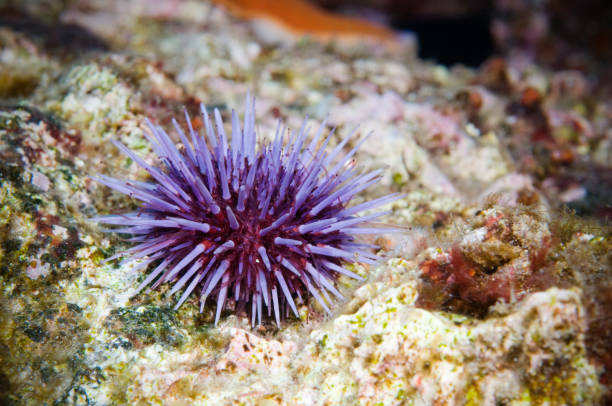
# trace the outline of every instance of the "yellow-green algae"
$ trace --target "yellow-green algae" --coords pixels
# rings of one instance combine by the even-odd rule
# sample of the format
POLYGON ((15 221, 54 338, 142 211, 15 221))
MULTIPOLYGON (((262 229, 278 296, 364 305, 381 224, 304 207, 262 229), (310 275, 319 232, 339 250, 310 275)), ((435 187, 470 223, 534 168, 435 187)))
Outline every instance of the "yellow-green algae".
MULTIPOLYGON (((2 140, 0 171, 0 237, 1 241, 0 264, 0 323, 3 327, 0 336, 0 371, 2 383, 0 398, 5 404, 45 404, 50 398, 59 402, 82 398, 81 384, 85 382, 100 382, 104 377, 100 369, 84 362, 83 345, 87 336, 88 325, 79 306, 64 299, 61 285, 71 281, 78 272, 77 250, 83 245, 73 219, 68 218, 66 205, 62 204, 59 193, 46 194, 30 182, 31 172, 19 170, 24 161, 17 155, 34 124, 26 121, 30 116, 26 111, 1 111, 0 136, 2 140), (27 269, 45 265, 48 275, 28 274, 27 269)), ((50 158, 58 156, 54 147, 49 146, 50 159, 45 161, 45 166, 36 169, 46 173, 53 187, 62 185, 64 176, 74 176, 71 166, 60 165, 50 158)))
MULTIPOLYGON (((464 398, 476 403, 493 401, 520 402, 528 398, 532 404, 563 402, 578 404, 595 404, 600 392, 596 371, 588 362, 583 345, 584 323, 579 290, 564 290, 554 289, 532 295, 506 316, 493 317, 484 321, 414 308, 413 304, 418 294, 418 282, 403 260, 393 260, 383 269, 404 268, 402 281, 395 287, 375 288, 373 296, 355 311, 340 315, 312 332, 301 350, 289 354, 288 361, 272 369, 256 370, 227 368, 217 369, 219 365, 200 344, 183 347, 184 361, 177 363, 171 360, 179 354, 167 351, 154 357, 163 367, 154 367, 160 376, 153 378, 152 371, 135 372, 128 398, 134 401, 172 402, 187 399, 196 404, 212 404, 251 395, 243 404, 256 404, 272 396, 280 404, 317 404, 332 403, 389 404, 401 399, 407 403, 426 404, 437 402, 460 402, 464 398), (299 379, 300 385, 284 386, 287 379, 299 379), (162 398, 150 390, 150 384, 165 393, 162 398), (170 388, 162 383, 171 378, 178 380, 170 388), (203 363, 199 368, 195 364, 199 358, 203 363)), ((222 336, 231 331, 230 341, 245 333, 230 327, 237 322, 231 318, 223 321, 218 331, 222 336)), ((140 365, 151 365, 150 353, 141 351, 140 365)), ((359 289, 367 292, 372 282, 359 289)))
POLYGON ((115 135, 119 131, 129 126, 129 120, 133 118, 133 110, 138 110, 140 103, 138 94, 123 80, 113 71, 111 66, 105 66, 99 63, 87 63, 73 65, 47 92, 56 95, 46 103, 46 108, 81 131, 87 144, 98 145, 103 140, 115 135))

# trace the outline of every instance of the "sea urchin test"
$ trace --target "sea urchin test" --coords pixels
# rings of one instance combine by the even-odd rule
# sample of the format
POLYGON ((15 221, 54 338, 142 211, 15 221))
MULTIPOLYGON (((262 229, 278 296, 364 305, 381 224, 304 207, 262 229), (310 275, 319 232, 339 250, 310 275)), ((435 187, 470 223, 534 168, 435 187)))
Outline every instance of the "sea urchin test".
POLYGON ((339 273, 360 280, 358 275, 343 267, 343 263, 358 262, 374 264, 377 258, 372 252, 373 245, 360 242, 358 235, 386 231, 368 224, 387 212, 358 216, 360 212, 372 209, 398 198, 397 193, 355 205, 348 205, 353 197, 379 180, 382 169, 360 174, 352 159, 365 137, 346 153, 345 146, 355 136, 356 130, 332 148, 327 148, 334 131, 324 137, 325 122, 309 140, 306 119, 298 132, 285 131, 279 122, 272 143, 258 143, 255 130, 255 102, 247 97, 247 106, 243 124, 233 110, 230 140, 226 135, 220 112, 216 108, 211 118, 202 104, 203 134, 195 131, 186 111, 186 131, 173 119, 173 124, 183 146, 178 149, 165 130, 147 121, 149 133, 145 135, 163 165, 159 167, 150 165, 120 142, 113 142, 120 150, 148 172, 152 181, 121 180, 101 175, 93 178, 98 182, 141 201, 139 211, 97 217, 92 220, 119 227, 104 231, 126 234, 134 246, 108 259, 124 258, 124 263, 141 260, 136 268, 145 269, 150 263, 153 269, 139 286, 138 291, 151 284, 154 288, 165 282, 172 282, 171 294, 182 293, 174 308, 180 307, 195 290, 200 296, 200 312, 209 297, 216 302, 215 325, 229 301, 251 313, 251 325, 260 324, 264 313, 275 318, 277 324, 291 313, 299 317, 296 305, 312 295, 328 314, 331 297, 343 298, 334 285, 339 273))

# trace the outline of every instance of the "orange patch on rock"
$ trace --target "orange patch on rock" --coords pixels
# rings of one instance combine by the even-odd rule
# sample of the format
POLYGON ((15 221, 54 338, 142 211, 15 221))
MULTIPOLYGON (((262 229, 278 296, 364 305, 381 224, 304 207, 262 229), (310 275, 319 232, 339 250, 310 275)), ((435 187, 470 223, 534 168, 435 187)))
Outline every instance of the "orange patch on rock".
POLYGON ((326 41, 333 38, 362 40, 364 36, 369 38, 392 42, 396 36, 393 31, 381 25, 375 24, 362 19, 339 16, 317 7, 303 0, 214 0, 214 2, 227 8, 229 12, 238 17, 249 19, 265 19, 277 24, 292 34, 300 36, 309 34, 318 39, 326 41))

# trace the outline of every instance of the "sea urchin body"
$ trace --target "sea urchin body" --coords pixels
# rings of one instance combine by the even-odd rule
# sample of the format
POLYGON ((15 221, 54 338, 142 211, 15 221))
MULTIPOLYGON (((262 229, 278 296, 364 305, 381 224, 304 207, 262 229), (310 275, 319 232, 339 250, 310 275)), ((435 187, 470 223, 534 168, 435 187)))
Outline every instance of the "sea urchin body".
POLYGON ((358 275, 342 267, 342 263, 356 261, 371 264, 377 259, 370 251, 373 246, 357 241, 356 235, 382 231, 366 223, 386 213, 357 216, 359 212, 374 208, 397 198, 396 193, 348 208, 348 204, 355 195, 379 180, 381 169, 359 175, 352 159, 362 141, 344 155, 343 150, 355 131, 330 151, 325 151, 332 135, 322 138, 326 123, 321 125, 312 139, 307 143, 306 119, 299 131, 287 136, 279 123, 272 143, 257 145, 254 118, 254 101, 248 99, 243 128, 236 113, 232 113, 231 140, 226 137, 220 113, 216 108, 212 120, 202 105, 203 135, 194 131, 189 116, 185 113, 190 140, 174 119, 173 124, 183 145, 179 150, 163 129, 147 121, 150 132, 146 136, 163 167, 153 167, 118 141, 115 145, 149 173, 153 182, 124 181, 104 176, 93 178, 98 182, 142 201, 140 209, 136 212, 98 217, 95 221, 120 227, 108 231, 130 235, 129 241, 137 244, 112 258, 126 257, 125 262, 143 259, 136 267, 143 269, 153 262, 156 266, 139 287, 138 291, 151 283, 153 288, 165 282, 173 282, 171 293, 182 291, 177 308, 198 288, 201 312, 208 296, 216 298, 216 324, 224 307, 232 300, 239 307, 250 309, 252 324, 261 323, 265 305, 269 317, 273 311, 277 325, 291 311, 298 317, 295 301, 311 294, 328 313, 331 295, 342 298, 334 284, 339 273, 360 280, 358 275))

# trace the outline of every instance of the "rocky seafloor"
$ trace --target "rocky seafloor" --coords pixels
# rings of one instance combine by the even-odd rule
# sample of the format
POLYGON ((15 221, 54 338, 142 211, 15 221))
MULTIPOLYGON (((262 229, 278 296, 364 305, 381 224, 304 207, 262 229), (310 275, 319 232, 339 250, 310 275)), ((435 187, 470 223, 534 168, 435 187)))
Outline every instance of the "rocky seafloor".
POLYGON ((257 27, 203 1, 92 1, 23 3, 4 10, 0 34, 0 401, 1 405, 224 405, 455 405, 591 405, 609 401, 612 381, 612 253, 612 233, 608 223, 612 198, 612 103, 606 78, 591 65, 578 69, 547 67, 521 57, 493 56, 479 68, 445 67, 417 59, 410 37, 388 46, 343 41, 322 43, 310 37, 273 44, 257 27), (377 266, 356 264, 351 269, 366 279, 363 283, 340 277, 338 287, 348 299, 335 305, 329 317, 312 301, 299 305, 300 320, 288 317, 279 328, 271 321, 252 329, 246 315, 226 310, 215 327, 213 305, 200 312, 195 297, 175 311, 169 286, 134 295, 145 273, 103 259, 128 248, 130 244, 87 220, 94 216, 134 209, 138 203, 91 180, 95 174, 144 180, 147 174, 109 142, 117 139, 149 160, 154 155, 142 132, 146 117, 165 127, 186 109, 196 115, 200 101, 219 109, 226 119, 234 107, 242 114, 247 90, 257 96, 257 130, 260 137, 272 137, 278 117, 295 129, 307 115, 313 128, 327 118, 327 126, 338 128, 334 145, 357 123, 362 133, 374 132, 355 157, 362 169, 384 168, 385 178, 356 200, 361 201, 397 191, 406 195, 386 207, 393 212, 382 221, 400 227, 403 232, 373 237, 383 259, 377 266))

